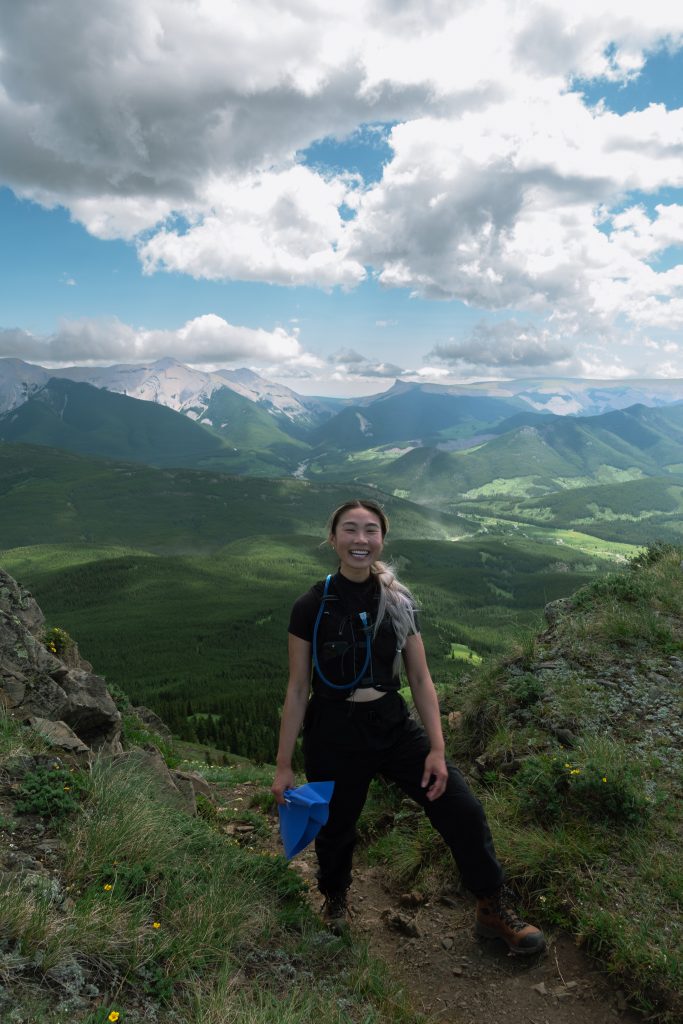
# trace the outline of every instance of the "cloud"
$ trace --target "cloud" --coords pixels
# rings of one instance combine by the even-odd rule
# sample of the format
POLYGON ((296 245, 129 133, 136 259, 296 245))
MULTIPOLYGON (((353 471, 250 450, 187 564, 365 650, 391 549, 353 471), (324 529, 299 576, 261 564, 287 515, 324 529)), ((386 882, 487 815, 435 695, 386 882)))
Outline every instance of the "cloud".
POLYGON ((521 324, 513 319, 493 324, 482 322, 476 325, 466 339, 436 346, 427 356, 456 367, 461 366, 491 369, 512 368, 516 370, 566 364, 573 354, 575 346, 573 339, 560 339, 548 329, 531 324, 521 324))
MULTIPOLYGON (((458 299, 486 309, 522 308, 567 311, 601 324, 623 313, 626 296, 629 316, 638 324, 659 323, 659 304, 646 301, 653 294, 675 299, 680 289, 679 271, 657 272, 649 262, 654 254, 683 241, 681 207, 659 205, 655 222, 642 211, 638 234, 618 211, 627 192, 668 187, 683 188, 683 111, 667 111, 659 105, 620 117, 607 111, 588 111, 577 94, 549 95, 516 99, 455 119, 425 118, 396 126, 390 135, 394 156, 385 169, 383 178, 362 196, 348 251, 361 262, 382 268, 378 279, 387 286, 404 287, 425 298, 458 299)), ((667 305, 667 316, 678 310, 667 305)))
POLYGON ((484 309, 552 310, 596 331, 624 316, 641 328, 683 323, 681 271, 655 267, 654 256, 682 240, 678 209, 624 218, 629 192, 683 187, 683 112, 658 105, 621 115, 588 106, 572 87, 587 79, 626 83, 638 75, 648 54, 665 45, 674 50, 683 44, 679 10, 670 0, 649 0, 646 19, 637 0, 541 0, 523 5, 511 0, 362 0, 324 4, 316 0, 231 0, 146 0, 71 0, 65 5, 38 1, 3 5, 0 79, 0 182, 48 206, 61 204, 95 237, 134 240, 145 273, 176 272, 211 280, 239 279, 289 285, 353 288, 373 272, 382 284, 434 299, 457 299, 484 309), (367 188, 357 180, 296 163, 308 146, 325 136, 341 140, 365 124, 391 124, 391 155, 380 181, 367 188))
POLYGON ((333 379, 344 379, 391 378, 402 377, 407 371, 392 362, 374 360, 367 357, 350 348, 345 348, 332 353, 328 358, 328 363, 334 366, 333 379))
POLYGON ((212 313, 191 320, 176 330, 161 330, 137 329, 114 318, 64 321, 55 333, 46 337, 39 337, 17 329, 0 329, 0 355, 44 363, 92 362, 140 362, 170 356, 184 362, 195 364, 249 362, 267 362, 272 366, 298 364, 302 366, 318 365, 319 361, 304 350, 296 335, 278 327, 271 331, 233 325, 212 313))
POLYGON ((205 212, 185 231, 162 229, 139 245, 139 253, 145 272, 152 273, 160 269, 179 271, 196 277, 217 280, 238 277, 242 279, 292 285, 305 284, 354 286, 365 278, 365 270, 360 263, 347 257, 345 249, 345 223, 338 210, 353 183, 337 177, 326 180, 306 167, 294 166, 286 170, 246 176, 236 180, 214 180, 205 192, 205 212))

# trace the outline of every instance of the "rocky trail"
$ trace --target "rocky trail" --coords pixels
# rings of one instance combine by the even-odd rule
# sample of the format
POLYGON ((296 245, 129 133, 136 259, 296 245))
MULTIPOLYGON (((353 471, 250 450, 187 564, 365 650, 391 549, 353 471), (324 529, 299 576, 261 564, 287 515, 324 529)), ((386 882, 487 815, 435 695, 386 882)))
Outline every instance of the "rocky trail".
MULTIPOLYGON (((527 960, 510 955, 501 941, 478 942, 473 933, 474 901, 466 895, 450 894, 431 900, 419 891, 398 891, 391 888, 383 868, 365 865, 360 855, 350 896, 352 910, 351 933, 367 940, 372 951, 385 961, 401 986, 406 987, 415 1008, 432 1020, 456 1024, 642 1024, 643 1018, 629 1009, 621 992, 601 973, 596 963, 586 956, 571 937, 560 932, 546 932, 548 947, 545 955, 527 960)), ((228 829, 253 847, 281 853, 276 814, 269 815, 269 835, 261 837, 237 820, 228 829)), ((308 885, 312 906, 318 911, 322 902, 315 885, 315 857, 311 846, 291 861, 291 866, 308 885)), ((219 794, 221 804, 238 816, 260 785, 244 782, 219 794)))

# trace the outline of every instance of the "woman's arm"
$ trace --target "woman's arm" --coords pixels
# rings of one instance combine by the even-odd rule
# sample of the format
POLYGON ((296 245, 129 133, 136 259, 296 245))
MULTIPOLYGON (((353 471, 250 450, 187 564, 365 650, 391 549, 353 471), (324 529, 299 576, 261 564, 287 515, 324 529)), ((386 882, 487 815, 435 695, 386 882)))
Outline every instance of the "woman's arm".
POLYGON ((295 778, 292 768, 292 758, 296 741, 303 722, 308 700, 311 670, 311 643, 289 633, 289 681, 281 720, 275 777, 271 789, 279 804, 284 803, 284 790, 295 786, 295 778))
POLYGON ((422 638, 419 633, 408 636, 403 652, 404 664, 414 702, 430 743, 430 752, 426 759, 421 784, 423 788, 428 786, 426 793, 427 799, 434 800, 442 795, 446 787, 448 775, 445 759, 445 746, 441 724, 441 717, 435 688, 428 667, 422 638))

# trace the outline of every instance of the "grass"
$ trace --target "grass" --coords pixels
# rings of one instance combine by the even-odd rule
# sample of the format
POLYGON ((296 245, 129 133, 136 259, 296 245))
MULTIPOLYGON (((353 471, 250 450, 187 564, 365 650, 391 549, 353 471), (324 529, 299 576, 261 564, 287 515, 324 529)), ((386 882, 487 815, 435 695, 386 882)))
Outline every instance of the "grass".
MULTIPOLYGON (((15 993, 22 1012, 39 1007, 45 991, 36 982, 51 969, 76 963, 96 984, 101 994, 70 1008, 69 1019, 82 1024, 104 1021, 113 1010, 125 1024, 127 1017, 167 1020, 185 1024, 231 1021, 253 1024, 288 1021, 336 1024, 351 1020, 418 1024, 404 997, 362 945, 355 947, 324 932, 303 899, 302 883, 282 857, 258 855, 225 837, 217 823, 175 812, 162 801, 144 756, 133 751, 123 758, 96 761, 86 779, 84 800, 57 828, 66 847, 60 874, 30 888, 22 884, 20 875, 4 874, 0 896, 0 928, 7 947, 22 962, 35 964, 34 983, 15 993)), ((11 757, 28 752, 31 734, 3 716, 0 720, 0 769, 11 771, 11 757)), ((56 1023, 66 1012, 54 997, 37 1019, 56 1023)), ((8 957, 4 959, 4 984, 11 985, 8 957)), ((235 779, 234 770, 222 768, 222 778, 235 779)))
MULTIPOLYGON (((680 860, 682 743, 668 730, 683 699, 683 595, 682 548, 662 543, 648 548, 622 571, 600 579, 579 590, 552 629, 524 641, 498 662, 490 662, 461 682, 459 690, 443 692, 442 709, 462 711, 462 727, 448 734, 456 761, 480 756, 486 769, 480 790, 499 853, 511 880, 541 922, 568 928, 606 966, 635 1004, 655 1019, 673 1024, 683 1013, 682 915, 683 871, 680 860), (656 678, 662 713, 653 715, 652 678, 656 678)), ((371 855, 394 862, 399 874, 435 871, 448 861, 441 842, 418 825, 406 822, 400 844, 394 833, 379 838, 371 855)))

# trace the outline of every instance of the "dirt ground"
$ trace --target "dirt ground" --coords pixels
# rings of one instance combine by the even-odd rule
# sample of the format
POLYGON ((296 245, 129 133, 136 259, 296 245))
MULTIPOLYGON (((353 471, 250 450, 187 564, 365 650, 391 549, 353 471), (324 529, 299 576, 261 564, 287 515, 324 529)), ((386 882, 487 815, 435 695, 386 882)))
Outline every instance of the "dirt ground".
MULTIPOLYGON (((474 900, 466 896, 447 896, 428 901, 420 891, 403 892, 390 888, 383 869, 360 864, 355 872, 349 901, 352 909, 351 932, 367 939, 373 952, 385 961, 401 985, 406 986, 416 1008, 434 1020, 451 1024, 626 1024, 642 1024, 644 1018, 628 1009, 623 994, 608 980, 567 934, 546 932, 547 950, 541 957, 525 958, 511 956, 502 941, 477 941, 473 932, 474 900)), ((315 888, 315 857, 311 846, 291 861, 291 867, 308 883, 313 907, 319 909, 322 900, 315 888)), ((252 786, 247 783, 232 790, 224 803, 234 811, 247 807, 252 786)), ((273 815, 266 847, 281 852, 276 819, 273 815)))

